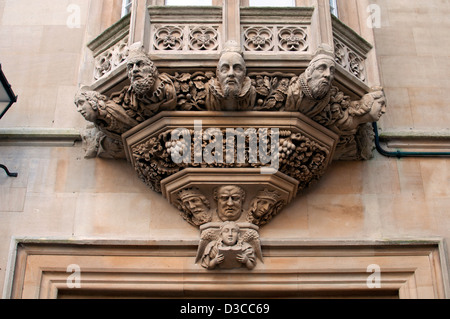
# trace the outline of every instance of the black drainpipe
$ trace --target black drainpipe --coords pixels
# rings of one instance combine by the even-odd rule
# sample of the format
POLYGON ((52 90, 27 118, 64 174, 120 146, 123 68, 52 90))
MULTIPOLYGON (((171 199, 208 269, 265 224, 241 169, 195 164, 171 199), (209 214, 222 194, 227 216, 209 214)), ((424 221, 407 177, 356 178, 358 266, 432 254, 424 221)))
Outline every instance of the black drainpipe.
POLYGON ((375 136, 375 143, 377 151, 382 155, 388 157, 396 157, 400 159, 400 158, 407 157, 446 157, 450 156, 450 152, 407 152, 399 150, 392 151, 388 151, 382 148, 380 144, 378 131, 378 127, 376 122, 373 122, 372 125, 374 130, 375 136))

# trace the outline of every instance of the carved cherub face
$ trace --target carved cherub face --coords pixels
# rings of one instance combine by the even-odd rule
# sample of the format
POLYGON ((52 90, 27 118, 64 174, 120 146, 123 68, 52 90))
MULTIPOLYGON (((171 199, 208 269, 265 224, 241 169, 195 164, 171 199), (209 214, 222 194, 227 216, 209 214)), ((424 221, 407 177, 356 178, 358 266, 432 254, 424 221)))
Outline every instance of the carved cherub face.
POLYGON ((136 93, 143 95, 151 91, 155 83, 156 79, 156 69, 152 61, 148 58, 143 55, 137 55, 132 57, 128 59, 127 66, 128 76, 131 82, 131 84, 136 93))
POLYGON ((335 63, 332 59, 326 58, 321 58, 314 62, 309 68, 309 77, 308 85, 314 98, 319 99, 324 98, 331 88, 334 79, 335 69, 335 63))
POLYGON ((95 100, 87 98, 86 94, 81 93, 76 95, 74 103, 75 103, 78 112, 81 113, 86 120, 91 122, 95 122, 98 116, 98 107, 95 100))
POLYGON ((245 198, 243 197, 245 196, 243 191, 240 187, 236 186, 223 186, 216 190, 217 207, 217 211, 218 215, 221 220, 235 221, 241 216, 243 203, 245 198))
POLYGON ((222 243, 228 246, 232 246, 236 245, 239 237, 239 227, 236 223, 232 222, 225 222, 225 224, 221 227, 221 231, 220 233, 222 241, 222 243))
POLYGON ((239 53, 233 52, 225 52, 221 57, 218 65, 217 72, 217 77, 222 88, 225 97, 234 96, 238 95, 242 88, 245 79, 246 73, 246 68, 245 63, 243 57, 239 53))

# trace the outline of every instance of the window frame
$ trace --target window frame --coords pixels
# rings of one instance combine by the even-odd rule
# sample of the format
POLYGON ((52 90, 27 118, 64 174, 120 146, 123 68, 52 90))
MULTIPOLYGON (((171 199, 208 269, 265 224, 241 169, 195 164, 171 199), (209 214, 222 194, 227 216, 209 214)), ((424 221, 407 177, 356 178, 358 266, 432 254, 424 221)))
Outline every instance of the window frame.
POLYGON ((123 17, 125 16, 131 12, 132 4, 132 0, 122 0, 122 6, 121 17, 123 17))
POLYGON ((338 9, 338 5, 337 0, 331 0, 329 1, 330 5, 330 10, 331 14, 335 16, 337 19, 339 16, 338 9))
POLYGON ((164 5, 167 6, 210 6, 214 5, 214 1, 213 0, 209 0, 212 2, 209 4, 191 4, 196 1, 189 1, 189 4, 184 3, 186 2, 187 1, 182 1, 183 3, 177 4, 167 4, 167 0, 164 0, 164 5))
MULTIPOLYGON (((290 5, 273 5, 275 6, 270 5, 270 7, 283 7, 281 8, 290 7, 296 7, 296 2, 295 0, 291 0, 292 4, 290 5)), ((251 1, 253 0, 248 0, 248 6, 251 7, 263 7, 268 5, 257 5, 253 4, 252 6, 251 1)))

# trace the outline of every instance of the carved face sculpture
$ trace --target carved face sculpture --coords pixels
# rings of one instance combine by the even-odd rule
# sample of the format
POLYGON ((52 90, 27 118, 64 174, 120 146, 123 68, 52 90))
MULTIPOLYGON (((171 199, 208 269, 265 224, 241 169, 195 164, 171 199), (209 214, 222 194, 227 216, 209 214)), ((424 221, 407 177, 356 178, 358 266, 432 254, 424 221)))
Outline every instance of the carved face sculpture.
POLYGON ((383 92, 375 92, 374 94, 373 92, 374 101, 371 108, 369 113, 371 121, 373 122, 377 122, 386 111, 386 100, 385 96, 383 92))
POLYGON ((237 186, 222 186, 217 189, 215 193, 215 197, 217 201, 217 212, 220 219, 224 221, 236 221, 241 216, 243 203, 245 199, 245 194, 243 189, 237 186))
POLYGON ((236 245, 239 237, 239 227, 236 223, 232 222, 225 222, 221 227, 220 234, 222 241, 222 243, 228 246, 232 246, 236 245))
POLYGON ((230 97, 237 96, 241 90, 246 76, 246 68, 245 63, 243 57, 239 53, 233 52, 225 52, 221 57, 218 65, 217 72, 217 77, 221 86, 225 98, 226 97, 230 97))
POLYGON ((88 95, 85 93, 80 93, 76 95, 74 103, 75 103, 78 112, 81 113, 86 120, 91 122, 95 122, 98 116, 98 107, 96 103, 98 103, 92 98, 88 98, 88 95))
POLYGON ((209 208, 206 204, 206 199, 204 199, 199 196, 193 196, 183 200, 183 205, 192 215, 192 221, 197 225, 210 221, 211 217, 209 213, 209 208))
POLYGON ((137 94, 144 95, 151 91, 156 81, 157 72, 154 63, 147 57, 143 54, 136 54, 128 58, 127 66, 128 76, 131 82, 131 86, 137 94))
POLYGON ((265 198, 258 198, 255 204, 255 208, 252 214, 257 219, 259 219, 269 213, 273 207, 275 203, 275 201, 265 198))
POLYGON ((308 70, 309 76, 308 83, 312 96, 316 99, 320 99, 324 98, 331 88, 334 79, 335 69, 335 63, 332 59, 324 57, 318 59, 309 66, 308 70))

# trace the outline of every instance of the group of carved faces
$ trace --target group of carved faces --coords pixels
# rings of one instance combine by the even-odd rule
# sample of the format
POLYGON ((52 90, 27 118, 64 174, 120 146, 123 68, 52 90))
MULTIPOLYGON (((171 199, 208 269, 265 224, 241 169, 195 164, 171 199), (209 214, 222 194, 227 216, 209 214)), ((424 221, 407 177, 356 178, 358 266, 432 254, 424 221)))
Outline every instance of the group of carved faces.
MULTIPOLYGON (((245 211, 244 206, 246 196, 246 192, 242 187, 235 185, 224 185, 214 189, 213 193, 213 197, 216 204, 216 211, 210 209, 209 201, 206 198, 198 189, 193 188, 182 190, 179 194, 180 209, 183 213, 186 220, 192 224, 198 226, 211 221, 214 213, 222 221, 230 221, 234 222, 239 220, 245 211)), ((256 197, 252 199, 249 209, 247 211, 247 220, 257 225, 261 225, 261 221, 269 215, 272 214, 275 206, 280 203, 278 196, 275 192, 270 192, 265 190, 258 193, 256 197), (271 196, 264 195, 269 193, 271 196)))
MULTIPOLYGON (((245 62, 241 53, 235 50, 224 52, 221 56, 217 66, 216 75, 217 80, 225 100, 231 100, 237 97, 240 93, 247 78, 247 72, 245 62)), ((326 54, 321 53, 315 56, 304 73, 306 81, 302 87, 307 96, 316 100, 324 99, 331 90, 336 70, 335 62, 332 53, 326 54)), ((127 70, 131 85, 131 89, 136 93, 137 97, 151 96, 159 76, 157 68, 146 53, 138 49, 131 50, 127 60, 127 70)), ((92 99, 88 102, 85 97, 77 95, 75 102, 78 110, 88 121, 93 122, 98 118, 98 100, 92 99)), ((378 121, 380 117, 384 112, 385 103, 384 96, 377 98, 372 108, 366 110, 365 114, 359 116, 371 114, 365 117, 369 120, 378 121)))
MULTIPOLYGON (((238 96, 242 89, 246 78, 247 70, 243 55, 236 51, 229 51, 222 54, 219 60, 216 72, 216 76, 221 89, 224 99, 232 99, 238 96)), ((136 93, 138 97, 150 96, 154 90, 155 84, 158 78, 158 72, 155 65, 148 55, 139 50, 135 49, 130 51, 127 61, 127 71, 130 82, 131 89, 136 93)), ((309 89, 314 98, 319 99, 323 98, 330 90, 334 77, 335 67, 335 63, 332 58, 322 57, 311 62, 306 71, 307 83, 309 89)), ((78 102, 76 101, 78 111, 90 122, 94 122, 98 115, 97 109, 95 105, 95 101, 88 104, 83 104, 83 97, 77 96, 78 102)))

